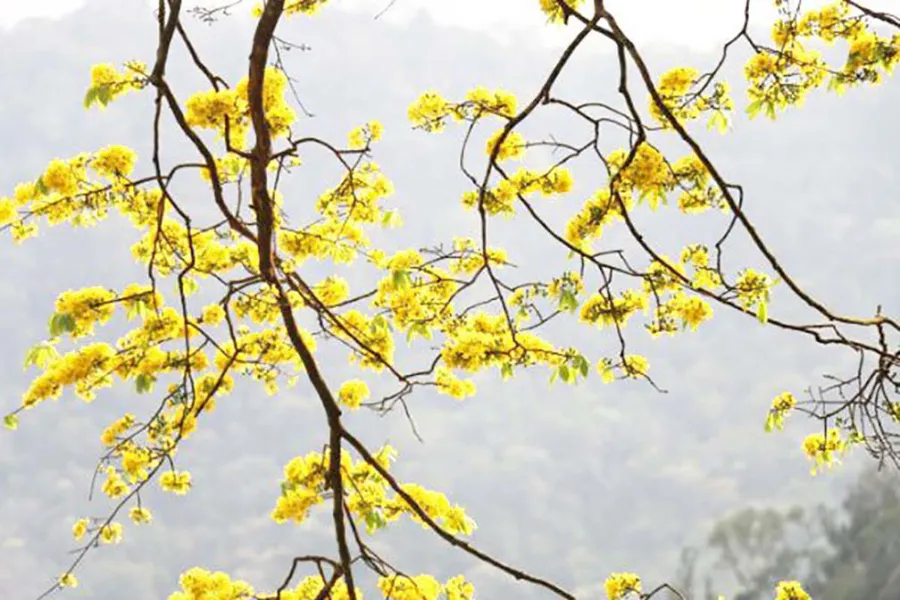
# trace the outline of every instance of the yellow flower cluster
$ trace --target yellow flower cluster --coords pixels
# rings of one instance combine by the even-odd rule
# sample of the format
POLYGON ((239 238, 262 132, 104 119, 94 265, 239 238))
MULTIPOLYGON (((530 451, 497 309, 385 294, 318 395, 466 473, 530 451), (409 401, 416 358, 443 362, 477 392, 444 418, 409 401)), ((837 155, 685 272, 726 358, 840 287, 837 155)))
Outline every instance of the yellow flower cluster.
POLYGON ((784 420, 787 414, 796 406, 797 402, 796 398, 789 392, 785 392, 775 397, 767 415, 765 427, 766 431, 771 431, 774 429, 783 430, 784 420))
POLYGON ((384 219, 384 213, 379 203, 394 192, 393 185, 374 162, 367 162, 346 174, 336 188, 328 190, 317 199, 316 210, 325 217, 344 226, 348 223, 376 223, 384 219))
POLYGON ((497 148, 499 140, 504 130, 500 129, 491 136, 487 141, 485 151, 488 156, 492 155, 496 148, 496 160, 500 162, 511 159, 519 159, 523 157, 525 153, 526 143, 524 137, 519 133, 515 131, 509 132, 501 145, 497 148))
POLYGON ((517 364, 523 366, 539 364, 555 367, 564 361, 564 355, 554 349, 553 345, 530 332, 518 332, 514 340, 504 315, 491 315, 484 312, 477 312, 468 314, 447 324, 443 331, 447 338, 441 350, 442 363, 449 368, 475 372, 492 367, 501 367, 505 364, 517 364))
POLYGON ((626 595, 633 593, 637 595, 641 594, 641 582, 639 576, 633 573, 624 572, 620 573, 613 573, 605 580, 605 587, 608 600, 620 600, 626 597, 626 595))
POLYGON ((119 145, 113 145, 98 151, 94 156, 90 163, 92 168, 100 175, 108 178, 123 177, 131 174, 133 170, 136 159, 136 153, 129 148, 119 145))
POLYGON ((474 586, 461 575, 451 578, 442 586, 434 577, 424 574, 414 576, 396 575, 379 578, 377 585, 386 600, 437 600, 442 597, 448 600, 474 600, 474 586))
POLYGON ((181 590, 173 593, 169 596, 167 600, 243 600, 253 595, 253 587, 241 580, 233 580, 226 574, 222 572, 211 572, 201 568, 195 567, 183 573, 179 579, 181 590))
POLYGON ((90 523, 90 520, 86 518, 82 518, 77 520, 74 524, 72 528, 72 532, 73 538, 77 541, 81 540, 85 536, 88 531, 90 523))
MULTIPOLYGON (((307 576, 301 580, 299 584, 293 589, 280 591, 280 594, 262 595, 258 596, 259 600, 317 600, 322 597, 322 591, 326 584, 324 580, 319 576, 307 576)), ((349 594, 345 583, 342 579, 337 581, 328 593, 329 600, 349 600, 349 594)), ((355 590, 355 596, 358 600, 363 598, 362 591, 357 588, 355 590)))
POLYGON ((118 297, 114 292, 101 287, 91 287, 78 290, 70 290, 61 294, 57 299, 55 304, 56 312, 68 315, 74 320, 74 327, 70 333, 73 339, 94 334, 94 325, 98 323, 103 324, 109 321, 114 314, 115 306, 114 300, 118 297))
MULTIPOLYGON (((404 514, 409 515, 414 522, 422 523, 421 519, 400 495, 392 495, 389 485, 373 467, 364 461, 353 462, 348 452, 342 450, 340 471, 348 509, 364 520, 370 530, 374 530, 398 519, 404 514)), ((329 477, 330 453, 311 452, 306 455, 295 457, 284 468, 284 479, 281 484, 282 492, 271 515, 276 523, 291 521, 302 523, 307 519, 312 508, 324 502, 325 495, 332 487, 329 477)), ((401 484, 401 487, 428 516, 451 534, 471 534, 476 526, 460 506, 451 504, 443 494, 425 489, 415 484, 401 484)), ((390 462, 397 452, 389 446, 384 446, 374 456, 381 468, 389 469, 390 462)))
POLYGON ((475 395, 476 391, 475 383, 469 379, 460 379, 449 369, 445 367, 437 367, 435 370, 435 382, 440 393, 444 394, 457 399, 462 399, 475 395))
MULTIPOLYGON (((660 100, 679 124, 698 118, 703 112, 713 112, 709 122, 710 126, 717 125, 720 131, 726 131, 728 123, 726 113, 734 109, 734 105, 729 93, 728 85, 724 82, 715 82, 710 93, 704 94, 701 90, 689 93, 699 77, 699 72, 694 68, 679 67, 669 71, 662 76, 656 90, 660 100)), ((673 129, 672 125, 657 101, 651 95, 649 109, 654 119, 661 124, 664 129, 673 129)))
POLYGON ((839 461, 839 457, 848 449, 846 441, 842 439, 840 431, 835 428, 829 428, 826 434, 818 433, 808 435, 803 442, 803 450, 807 457, 814 462, 811 472, 814 476, 817 471, 824 467, 827 468, 839 461))
POLYGON ((475 121, 486 115, 493 115, 509 119, 515 115, 518 102, 513 94, 503 90, 489 90, 483 87, 476 87, 467 93, 464 101, 457 103, 450 102, 434 90, 425 91, 408 109, 408 117, 414 127, 433 132, 441 132, 445 127, 448 116, 458 121, 466 120, 475 121))
POLYGON ((120 523, 113 522, 101 527, 99 533, 99 539, 102 544, 118 544, 122 538, 122 527, 120 523))
MULTIPOLYGON (((560 4, 559 0, 539 0, 541 9, 547 16, 549 22, 556 23, 562 22, 565 16, 564 12, 560 4)), ((563 0, 568 7, 575 9, 585 1, 583 0, 563 0)))
MULTIPOLYGON (((483 201, 485 211, 490 215, 502 214, 511 217, 514 213, 514 204, 519 196, 525 197, 538 191, 545 197, 549 197, 555 194, 564 194, 570 191, 574 183, 570 171, 562 167, 556 167, 548 171, 542 172, 521 168, 507 178, 502 179, 493 189, 484 190, 483 201)), ((478 206, 481 195, 478 191, 468 191, 463 194, 462 205, 468 209, 473 209, 478 206)))
POLYGON ((279 230, 277 237, 278 247, 290 256, 296 266, 310 258, 329 259, 339 264, 349 264, 354 261, 359 251, 365 249, 370 243, 361 226, 354 222, 329 218, 298 231, 292 231, 284 229, 279 230))
MULTIPOLYGON (((284 14, 290 16, 301 14, 311 16, 317 13, 329 0, 286 0, 284 3, 284 14)), ((257 3, 252 10, 252 16, 259 18, 263 12, 263 4, 257 3)))
POLYGON ((891 37, 881 36, 870 28, 870 23, 858 14, 853 14, 850 4, 841 0, 836 0, 818 8, 809 10, 801 15, 787 14, 773 25, 772 38, 775 45, 775 50, 762 49, 748 61, 745 67, 745 75, 749 83, 748 94, 751 102, 747 109, 752 117, 762 110, 771 118, 775 118, 778 111, 793 105, 801 105, 809 91, 822 86, 827 80, 829 89, 842 93, 845 89, 865 83, 878 84, 900 61, 900 35, 895 34, 891 37), (847 57, 842 67, 829 65, 818 51, 807 48, 804 44, 809 38, 821 40, 830 45, 839 40, 847 41, 847 57))
POLYGON ((116 499, 126 494, 130 491, 129 487, 121 477, 113 466, 109 466, 106 471, 107 477, 101 487, 102 492, 110 498, 112 499, 116 499))
POLYGON ((775 600, 811 600, 810 595, 804 590, 799 582, 795 581, 780 581, 776 587, 776 595, 775 600))
POLYGON ((146 524, 152 522, 152 514, 146 507, 134 506, 129 511, 129 518, 136 524, 146 524))
POLYGON ((337 337, 346 341, 357 340, 360 347, 368 349, 367 351, 351 351, 350 361, 358 363, 361 368, 371 369, 375 372, 381 372, 385 367, 385 363, 392 364, 395 345, 393 337, 386 321, 382 318, 371 318, 356 310, 350 310, 338 317, 341 327, 334 327, 333 332, 337 337))
POLYGON ((119 72, 115 65, 108 63, 94 65, 91 69, 90 86, 84 103, 89 106, 98 101, 102 107, 114 99, 130 91, 141 89, 146 86, 149 73, 146 64, 136 61, 130 61, 125 63, 123 72, 119 72))
POLYGON ((631 354, 632 355, 625 355, 624 359, 614 363, 610 358, 603 358, 598 361, 597 367, 597 371, 600 376, 603 383, 610 383, 616 380, 616 369, 621 370, 625 378, 632 379, 638 379, 644 377, 649 371, 650 366, 648 360, 644 356, 631 354))
POLYGON ((23 397, 23 406, 32 407, 43 400, 59 398, 66 386, 74 386, 76 394, 85 401, 93 400, 95 390, 101 387, 108 387, 113 383, 109 373, 108 364, 115 354, 115 350, 106 343, 95 343, 83 346, 77 350, 67 353, 54 362, 42 373, 34 379, 23 397))
POLYGON ((339 389, 338 396, 340 403, 352 409, 358 409, 362 402, 370 396, 370 392, 366 382, 359 380, 350 380, 342 384, 339 389))
POLYGON ((378 121, 370 121, 364 125, 356 128, 348 135, 348 144, 351 149, 362 149, 367 148, 373 142, 381 139, 383 132, 383 125, 378 121))
POLYGON ((174 493, 177 495, 185 495, 189 490, 191 486, 191 476, 189 472, 185 471, 167 471, 160 476, 160 485, 163 490, 174 493))
MULTIPOLYGON (((233 371, 247 375, 263 383, 267 392, 274 394, 277 390, 276 381, 284 366, 291 366, 295 372, 303 371, 303 364, 288 335, 285 326, 281 325, 257 331, 248 331, 237 336, 236 343, 229 341, 221 344, 214 361, 220 371, 225 371, 231 364, 233 371)), ((299 329, 300 337, 311 353, 316 351, 316 340, 307 331, 299 329)))
POLYGON ((593 294, 581 305, 580 316, 581 322, 596 325, 601 328, 608 326, 614 326, 625 327, 630 317, 637 312, 647 309, 648 303, 648 294, 633 290, 627 290, 617 297, 604 293, 593 294))
MULTIPOLYGON (((210 90, 193 94, 185 103, 186 112, 185 119, 190 126, 202 129, 214 129, 226 141, 229 148, 247 149, 247 135, 251 124, 248 98, 249 80, 246 76, 232 89, 210 90)), ((285 91, 288 83, 287 76, 277 68, 267 66, 263 79, 263 106, 265 117, 273 138, 277 138, 286 135, 297 117, 285 98, 285 91)))
POLYGON ((450 274, 436 267, 430 265, 409 269, 399 268, 390 270, 390 275, 379 281, 376 293, 372 300, 372 307, 389 309, 394 325, 402 329, 417 332, 424 337, 430 337, 431 328, 440 328, 453 313, 451 298, 458 289, 460 284, 453 280, 450 274))
POLYGON ((771 278, 767 275, 748 268, 742 271, 739 275, 734 285, 738 300, 744 308, 748 309, 753 307, 762 302, 767 302, 773 282, 771 278))

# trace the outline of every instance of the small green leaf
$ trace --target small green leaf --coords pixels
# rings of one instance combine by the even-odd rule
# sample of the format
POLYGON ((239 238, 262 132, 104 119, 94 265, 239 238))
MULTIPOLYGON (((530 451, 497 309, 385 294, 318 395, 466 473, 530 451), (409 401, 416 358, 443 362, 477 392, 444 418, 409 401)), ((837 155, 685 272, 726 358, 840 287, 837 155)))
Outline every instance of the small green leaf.
POLYGON ((32 365, 36 365, 45 370, 59 355, 52 343, 45 341, 37 344, 30 349, 26 357, 24 365, 26 368, 32 365))
POLYGON ((727 116, 721 111, 714 111, 707 123, 707 129, 717 129, 721 133, 727 132, 729 123, 727 116))
POLYGON ((38 177, 34 184, 36 190, 39 195, 46 195, 49 191, 42 179, 42 177, 38 177))
POLYGON ((513 377, 513 367, 511 363, 503 363, 501 367, 501 376, 503 380, 507 380, 513 377))
POLYGON ((111 99, 111 90, 109 84, 105 85, 101 85, 96 88, 96 97, 97 99, 103 107, 106 107, 109 103, 111 99))
POLYGON ((570 383, 570 379, 573 373, 566 364, 562 364, 558 369, 560 378, 564 381, 562 382, 570 383))
POLYGON ((760 323, 766 324, 768 320, 767 306, 767 302, 760 302, 757 308, 757 318, 760 323))
POLYGON ((387 522, 380 511, 374 510, 365 514, 365 519, 367 532, 371 534, 387 526, 387 522))
POLYGON ((587 377, 589 372, 590 367, 589 363, 585 357, 581 355, 577 356, 578 361, 578 368, 580 372, 583 377, 587 377))
POLYGON ((578 302, 576 296, 569 290, 564 290, 560 298, 559 304, 559 308, 564 311, 570 312, 576 310, 578 307, 578 302))
POLYGON ((130 320, 136 317, 145 318, 151 314, 151 310, 148 303, 144 297, 142 297, 134 300, 129 306, 127 312, 127 318, 130 320))
POLYGON ((405 289, 410 287, 412 283, 410 277, 409 272, 405 270, 397 270, 392 272, 392 283, 394 288, 399 290, 405 289))
POLYGON ((49 324, 49 329, 51 337, 58 337, 60 334, 74 331, 75 327, 75 322, 73 317, 67 313, 54 313, 51 318, 49 324))
POLYGON ((97 88, 92 87, 87 90, 84 99, 84 108, 87 109, 91 107, 97 100, 97 88))
POLYGON ((748 105, 745 111, 751 119, 755 118, 760 111, 764 103, 760 100, 755 100, 748 105))
POLYGON ((10 430, 16 430, 18 426, 18 415, 13 413, 6 415, 3 419, 4 427, 10 430))
POLYGON ((152 389, 155 378, 144 374, 139 374, 135 380, 135 384, 137 392, 141 394, 148 392, 152 389))

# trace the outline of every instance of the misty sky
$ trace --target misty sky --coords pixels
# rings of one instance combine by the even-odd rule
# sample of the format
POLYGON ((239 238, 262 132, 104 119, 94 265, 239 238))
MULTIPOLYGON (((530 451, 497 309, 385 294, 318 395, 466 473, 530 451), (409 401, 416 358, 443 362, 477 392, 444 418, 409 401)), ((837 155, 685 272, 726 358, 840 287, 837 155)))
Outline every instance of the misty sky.
MULTIPOLYGON (((641 43, 672 44, 699 50, 708 50, 718 45, 737 31, 742 21, 744 0, 607 0, 610 11, 617 15, 624 30, 641 43), (645 17, 653 13, 652 21, 645 17)), ((390 6, 384 18, 405 22, 422 10, 441 23, 489 32, 503 39, 514 31, 537 35, 547 43, 557 43, 571 36, 558 28, 547 28, 535 0, 395 0, 391 6, 391 0, 332 0, 338 9, 368 12, 374 16, 390 6)), ((84 0, 42 0, 38 2, 23 2, 19 0, 0 0, 0 29, 7 29, 29 17, 58 17, 83 7, 84 0)), ((753 6, 753 20, 758 23, 771 23, 774 11, 771 0, 755 0, 753 6)), ((223 0, 187 0, 186 5, 221 5, 223 0)), ((803 4, 807 7, 823 4, 825 0, 809 0, 803 4)), ((878 0, 873 6, 885 6, 893 0, 878 0)), ((248 12, 255 1, 244 0, 248 12)), ((240 6, 235 9, 236 14, 242 10, 240 6)))

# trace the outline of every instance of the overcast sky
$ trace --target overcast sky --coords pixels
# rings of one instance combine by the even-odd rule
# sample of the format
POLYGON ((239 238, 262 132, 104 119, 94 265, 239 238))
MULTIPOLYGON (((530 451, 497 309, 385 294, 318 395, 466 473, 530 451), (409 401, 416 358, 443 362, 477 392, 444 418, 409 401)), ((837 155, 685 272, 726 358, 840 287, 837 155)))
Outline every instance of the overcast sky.
MULTIPOLYGON (((731 35, 741 23, 744 0, 608 0, 609 9, 617 15, 624 29, 640 43, 661 42, 703 50, 709 49, 731 35)), ((502 37, 512 31, 532 32, 550 43, 572 36, 546 26, 538 7, 538 0, 396 0, 384 18, 403 22, 422 9, 442 23, 490 32, 502 37)), ((59 17, 75 10, 84 4, 85 0, 0 0, 0 29, 8 29, 28 17, 59 17)), ((337 9, 364 11, 374 15, 390 4, 391 0, 331 0, 337 9)), ((772 0, 755 0, 754 9, 757 22, 772 22, 772 0)), ((224 0, 186 0, 186 4, 222 4, 224 0)), ((806 7, 821 4, 823 0, 805 0, 806 7)), ((248 12, 255 1, 244 0, 248 12)), ((874 4, 895 2, 898 0, 875 0, 874 4)), ((143 0, 122 0, 126 2, 139 2, 143 0)))

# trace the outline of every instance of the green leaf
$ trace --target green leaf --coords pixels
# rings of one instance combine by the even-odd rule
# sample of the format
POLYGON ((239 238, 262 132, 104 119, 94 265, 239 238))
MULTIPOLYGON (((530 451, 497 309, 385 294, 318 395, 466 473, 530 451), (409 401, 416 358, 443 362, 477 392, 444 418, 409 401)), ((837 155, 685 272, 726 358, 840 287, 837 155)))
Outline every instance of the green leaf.
POLYGON ((145 298, 143 297, 134 300, 129 306, 127 312, 127 318, 130 320, 137 316, 143 318, 145 318, 151 314, 151 310, 149 304, 145 298))
POLYGON ((586 358, 581 355, 576 356, 577 361, 577 367, 583 377, 587 377, 590 369, 590 365, 586 358))
POLYGON ((396 210, 389 210, 384 212, 381 221, 382 227, 395 227, 401 225, 401 220, 399 215, 396 210))
POLYGON ((97 100, 97 93, 98 91, 96 87, 92 87, 87 90, 84 99, 84 108, 87 109, 91 107, 97 100))
POLYGON ((745 111, 751 119, 755 118, 760 111, 764 103, 760 100, 755 100, 748 105, 745 111))
POLYGON ((60 323, 62 327, 64 332, 70 333, 74 331, 76 327, 76 323, 74 317, 67 313, 62 313, 60 320, 60 323))
POLYGON ((394 289, 401 290, 411 287, 412 283, 410 277, 409 272, 405 270, 397 270, 392 272, 392 281, 394 289))
POLYGON ((503 380, 507 380, 513 377, 513 367, 511 363, 503 363, 501 367, 501 376, 503 380))
POLYGON ((18 415, 13 413, 6 415, 3 419, 4 427, 10 430, 16 430, 18 426, 18 415))
POLYGON ((570 379, 574 373, 570 369, 567 364, 562 364, 558 369, 560 378, 566 383, 570 383, 570 379))
POLYGON ((760 323, 766 324, 768 320, 767 306, 767 302, 760 302, 757 308, 757 318, 760 323))
POLYGON ((770 412, 766 419, 764 429, 766 433, 771 433, 773 430, 774 421, 773 416, 770 412))
POLYGON ((559 307, 561 310, 570 312, 576 310, 578 307, 578 302, 576 296, 569 290, 564 290, 560 298, 559 307))
POLYGON ((729 123, 727 116, 721 111, 714 111, 707 124, 707 128, 710 129, 716 128, 721 134, 727 132, 729 123))
POLYGON ((26 368, 32 365, 36 365, 45 370, 59 355, 52 343, 45 341, 37 344, 30 349, 25 360, 24 367, 26 368))
POLYGON ((57 337, 61 334, 71 332, 75 330, 75 320, 69 313, 54 313, 51 318, 49 324, 49 329, 51 337, 57 337))
POLYGON ((387 526, 387 522, 380 511, 375 510, 365 513, 365 520, 367 530, 370 534, 387 526))
POLYGON ((111 99, 111 90, 109 84, 105 85, 101 85, 96 88, 96 97, 97 99, 103 107, 106 107, 109 103, 111 99))
POLYGON ((180 284, 176 282, 176 294, 180 295, 182 290, 183 290, 185 296, 191 296, 199 290, 199 285, 196 280, 190 277, 184 277, 180 279, 179 278, 180 284))
POLYGON ((49 191, 42 179, 42 177, 38 177, 38 178, 35 182, 35 188, 38 194, 43 195, 47 194, 49 191))
POLYGON ((388 322, 383 315, 378 315, 373 318, 372 323, 375 326, 376 330, 380 329, 384 329, 388 328, 388 322))
POLYGON ((135 384, 137 392, 141 394, 149 392, 152 388, 156 378, 143 374, 137 376, 135 380, 135 384))

